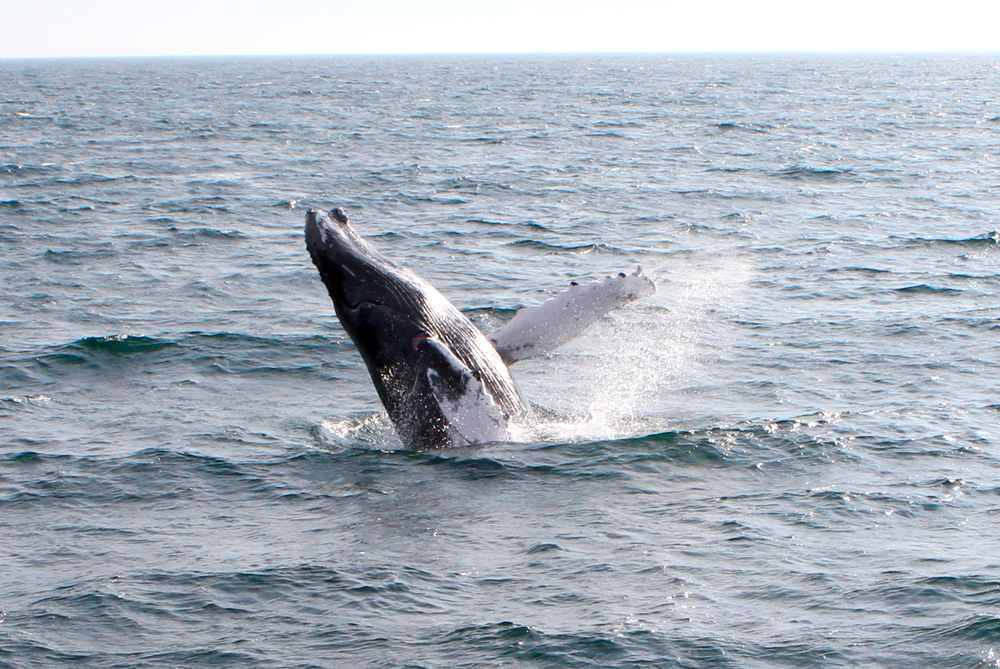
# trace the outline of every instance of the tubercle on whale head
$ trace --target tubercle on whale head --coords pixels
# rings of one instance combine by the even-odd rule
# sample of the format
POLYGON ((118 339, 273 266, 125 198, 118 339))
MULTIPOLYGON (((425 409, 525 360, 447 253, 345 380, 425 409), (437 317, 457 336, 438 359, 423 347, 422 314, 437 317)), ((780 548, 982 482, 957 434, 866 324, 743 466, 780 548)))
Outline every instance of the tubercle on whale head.
POLYGON ((305 219, 305 234, 307 247, 314 261, 325 256, 327 260, 343 262, 351 258, 375 255, 374 251, 355 231, 343 209, 338 207, 328 211, 313 209, 307 211, 305 219))
POLYGON ((327 210, 323 210, 311 208, 306 211, 307 220, 319 218, 320 217, 328 217, 339 223, 345 225, 349 225, 349 219, 345 210, 341 207, 337 207, 327 210))
POLYGON ((348 216, 344 209, 340 207, 337 207, 332 209, 328 212, 331 217, 332 218, 343 225, 349 225, 349 221, 348 216))
POLYGON ((307 245, 311 252, 317 249, 322 249, 336 243, 342 243, 348 239, 352 240, 357 237, 345 211, 338 207, 328 211, 315 209, 309 209, 306 214, 306 223, 305 228, 307 245))

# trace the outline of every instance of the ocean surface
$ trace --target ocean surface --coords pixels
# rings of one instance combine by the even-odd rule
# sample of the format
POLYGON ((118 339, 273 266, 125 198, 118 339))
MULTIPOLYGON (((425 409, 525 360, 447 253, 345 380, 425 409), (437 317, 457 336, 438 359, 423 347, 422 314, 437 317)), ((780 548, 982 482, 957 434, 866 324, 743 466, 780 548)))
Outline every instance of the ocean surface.
POLYGON ((563 668, 1000 667, 1000 56, 707 56, 439 57, 0 61, 0 667, 563 668), (642 266, 658 287, 656 295, 610 315, 568 346, 512 369, 541 418, 517 443, 419 453, 403 451, 305 250, 302 229, 307 208, 342 206, 377 249, 423 275, 487 332, 569 285, 642 266))

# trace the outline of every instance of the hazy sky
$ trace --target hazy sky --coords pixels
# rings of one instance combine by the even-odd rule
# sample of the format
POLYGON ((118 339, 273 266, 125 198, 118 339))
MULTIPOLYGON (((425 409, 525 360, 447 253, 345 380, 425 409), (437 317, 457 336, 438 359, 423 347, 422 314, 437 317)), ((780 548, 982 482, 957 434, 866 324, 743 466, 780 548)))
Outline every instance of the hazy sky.
POLYGON ((517 52, 740 51, 1000 51, 1000 3, 996 0, 700 0, 4 0, 0 0, 0 58, 56 56, 517 52))

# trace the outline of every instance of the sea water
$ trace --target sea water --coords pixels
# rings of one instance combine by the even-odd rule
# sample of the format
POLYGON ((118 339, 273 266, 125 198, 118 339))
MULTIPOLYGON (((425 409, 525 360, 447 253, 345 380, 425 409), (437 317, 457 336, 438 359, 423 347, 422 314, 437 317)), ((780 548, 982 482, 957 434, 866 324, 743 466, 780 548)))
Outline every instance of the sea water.
POLYGON ((0 667, 1000 667, 1000 153, 1000 60, 995 56, 718 56, 714 55, 1 61, 0 86, 0 667), (642 266, 658 293, 609 316, 557 352, 515 365, 512 372, 540 417, 515 443, 426 453, 402 452, 358 353, 341 327, 303 245, 302 224, 307 208, 344 206, 357 230, 384 254, 426 277, 486 332, 570 285, 642 266))

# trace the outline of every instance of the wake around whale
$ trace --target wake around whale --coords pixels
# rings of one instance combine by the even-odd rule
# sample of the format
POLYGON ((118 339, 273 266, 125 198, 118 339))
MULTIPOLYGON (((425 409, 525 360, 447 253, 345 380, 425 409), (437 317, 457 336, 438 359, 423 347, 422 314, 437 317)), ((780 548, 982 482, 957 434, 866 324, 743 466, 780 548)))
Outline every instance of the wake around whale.
POLYGON ((488 337, 437 290, 413 272, 384 257, 354 231, 343 208, 309 211, 306 216, 305 235, 307 248, 332 299, 337 316, 363 357, 379 396, 405 447, 420 450, 511 440, 510 425, 531 422, 533 412, 512 378, 508 365, 552 350, 568 341, 607 312, 655 292, 654 284, 638 270, 585 285, 576 285, 539 306, 522 308, 508 324, 488 337))

